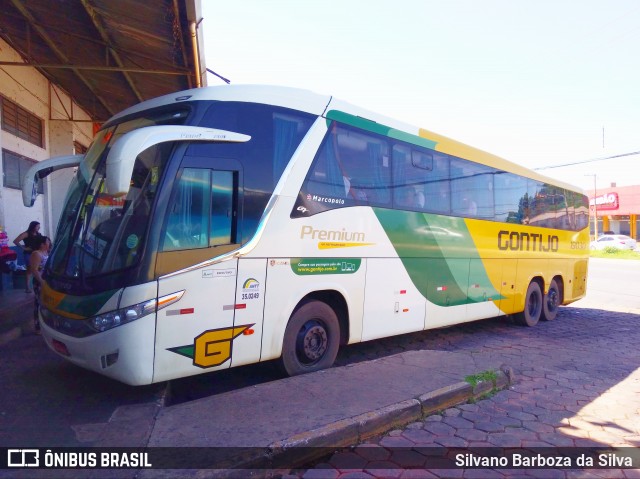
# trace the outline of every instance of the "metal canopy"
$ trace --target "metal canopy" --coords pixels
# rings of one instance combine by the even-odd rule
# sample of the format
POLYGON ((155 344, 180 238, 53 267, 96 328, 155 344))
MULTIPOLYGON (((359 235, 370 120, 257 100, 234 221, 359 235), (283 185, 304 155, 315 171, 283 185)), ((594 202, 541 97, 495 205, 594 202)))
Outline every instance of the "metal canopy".
POLYGON ((0 0, 0 36, 21 55, 25 63, 0 62, 0 66, 30 66, 36 68, 53 83, 61 87, 97 122, 104 121, 114 114, 138 102, 165 94, 197 86, 195 74, 199 59, 195 55, 189 26, 200 19, 195 18, 195 3, 200 0, 0 0))

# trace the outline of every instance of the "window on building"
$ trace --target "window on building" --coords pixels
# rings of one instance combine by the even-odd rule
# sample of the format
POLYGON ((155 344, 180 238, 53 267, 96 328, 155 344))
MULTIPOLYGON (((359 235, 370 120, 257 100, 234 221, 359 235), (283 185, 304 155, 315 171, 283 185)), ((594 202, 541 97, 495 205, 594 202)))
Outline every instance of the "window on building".
MULTIPOLYGON (((37 162, 34 160, 4 149, 2 151, 3 173, 3 183, 4 187, 15 189, 22 189, 22 182, 29 168, 37 162)), ((42 195, 43 192, 43 183, 40 179, 37 184, 37 192, 42 195)))
POLYGON ((2 115, 2 119, 1 126, 3 130, 38 146, 44 148, 43 120, 34 115, 7 98, 0 96, 0 104, 2 115))

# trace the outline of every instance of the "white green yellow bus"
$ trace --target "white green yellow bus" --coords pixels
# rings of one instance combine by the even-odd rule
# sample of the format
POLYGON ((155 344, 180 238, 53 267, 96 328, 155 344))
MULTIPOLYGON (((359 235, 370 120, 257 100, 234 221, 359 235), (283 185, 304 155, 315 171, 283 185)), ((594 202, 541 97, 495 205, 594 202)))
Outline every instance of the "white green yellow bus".
POLYGON ((33 166, 24 181, 24 204, 34 204, 36 180, 59 168, 78 167, 65 203, 45 275, 40 314, 42 334, 51 349, 75 364, 132 385, 141 385, 278 358, 290 376, 331 366, 341 345, 503 315, 514 315, 527 325, 555 318, 559 307, 585 296, 588 261, 588 201, 581 191, 497 157, 423 129, 416 128, 330 97, 295 89, 266 86, 222 86, 186 91, 139 103, 105 122, 86 155, 50 159, 33 166))

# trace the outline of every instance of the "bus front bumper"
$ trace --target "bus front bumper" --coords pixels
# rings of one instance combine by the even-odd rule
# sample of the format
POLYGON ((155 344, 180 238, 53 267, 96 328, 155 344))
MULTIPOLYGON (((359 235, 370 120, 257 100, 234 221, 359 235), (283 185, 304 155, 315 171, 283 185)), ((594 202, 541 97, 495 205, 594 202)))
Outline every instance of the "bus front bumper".
POLYGON ((42 334, 49 348, 65 359, 81 367, 104 375, 130 385, 143 385, 152 383, 155 336, 155 314, 150 314, 137 320, 94 335, 82 338, 78 338, 66 335, 50 327, 41 320, 40 322, 42 334))

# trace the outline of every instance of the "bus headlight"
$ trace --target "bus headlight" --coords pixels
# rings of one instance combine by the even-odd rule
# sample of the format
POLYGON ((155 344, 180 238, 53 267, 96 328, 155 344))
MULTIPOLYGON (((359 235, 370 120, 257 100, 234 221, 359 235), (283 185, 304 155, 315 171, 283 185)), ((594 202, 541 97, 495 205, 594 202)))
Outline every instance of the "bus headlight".
POLYGON ((130 322, 152 313, 156 311, 156 300, 154 299, 134 305, 128 307, 105 313, 92 317, 87 320, 91 327, 98 332, 102 332, 107 330, 130 322))
POLYGON ((90 327, 97 332, 102 332, 113 328, 136 320, 163 308, 179 300, 183 295, 185 291, 181 291, 159 298, 158 300, 154 299, 116 310, 97 315, 86 320, 90 327))

